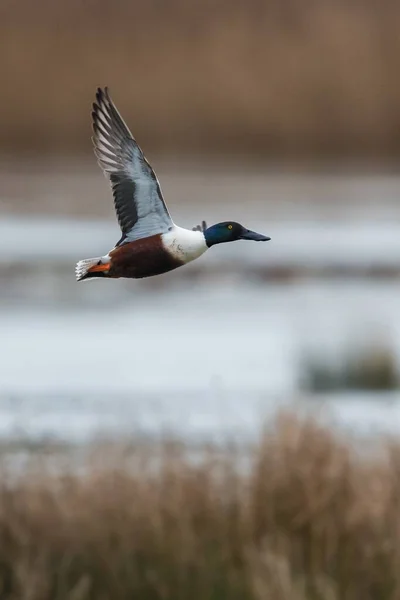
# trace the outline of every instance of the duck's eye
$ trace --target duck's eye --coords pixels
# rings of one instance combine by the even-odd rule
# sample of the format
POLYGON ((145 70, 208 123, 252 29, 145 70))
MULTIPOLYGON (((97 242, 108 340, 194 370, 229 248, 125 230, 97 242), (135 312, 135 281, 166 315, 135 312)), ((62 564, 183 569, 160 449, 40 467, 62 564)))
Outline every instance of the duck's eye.
POLYGON ((229 230, 232 230, 233 229, 233 225, 231 224, 229 224, 228 227, 229 230))

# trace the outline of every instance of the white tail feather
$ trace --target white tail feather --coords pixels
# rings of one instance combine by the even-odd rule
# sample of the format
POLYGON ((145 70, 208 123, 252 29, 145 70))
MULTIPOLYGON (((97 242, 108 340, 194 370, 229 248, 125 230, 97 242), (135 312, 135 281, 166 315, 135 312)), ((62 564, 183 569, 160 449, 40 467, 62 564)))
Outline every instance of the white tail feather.
MULTIPOLYGON (((76 265, 75 272, 77 281, 80 281, 88 272, 91 267, 96 265, 102 260, 100 256, 95 258, 91 258, 80 260, 76 265)), ((92 279, 87 279, 88 282, 92 279)))

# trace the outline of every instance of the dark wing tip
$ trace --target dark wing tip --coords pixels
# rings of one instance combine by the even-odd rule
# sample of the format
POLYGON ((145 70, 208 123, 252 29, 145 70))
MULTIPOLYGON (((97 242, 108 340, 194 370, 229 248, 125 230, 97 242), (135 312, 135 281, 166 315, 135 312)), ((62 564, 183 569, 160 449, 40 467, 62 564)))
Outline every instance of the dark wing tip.
POLYGON ((95 130, 96 125, 99 120, 100 120, 100 116, 102 112, 100 105, 100 98, 97 98, 99 103, 99 104, 95 103, 95 101, 92 105, 92 110, 91 114, 92 120, 92 126, 93 130, 97 133, 95 130))
POLYGON ((105 88, 98 87, 96 91, 96 99, 98 105, 99 103, 99 106, 101 102, 112 103, 109 93, 109 89, 108 86, 103 87, 105 88))
POLYGON ((108 86, 104 86, 104 88, 98 87, 97 86, 96 94, 96 98, 97 100, 106 99, 109 101, 111 100, 108 86))
POLYGON ((198 225, 192 228, 193 231, 199 231, 203 232, 207 229, 207 225, 205 221, 203 220, 201 223, 201 225, 198 225))
POLYGON ((92 102, 92 110, 91 114, 92 120, 92 128, 95 134, 99 133, 98 123, 105 125, 109 117, 108 113, 108 109, 111 105, 111 101, 101 88, 97 88, 96 97, 96 102, 92 102))

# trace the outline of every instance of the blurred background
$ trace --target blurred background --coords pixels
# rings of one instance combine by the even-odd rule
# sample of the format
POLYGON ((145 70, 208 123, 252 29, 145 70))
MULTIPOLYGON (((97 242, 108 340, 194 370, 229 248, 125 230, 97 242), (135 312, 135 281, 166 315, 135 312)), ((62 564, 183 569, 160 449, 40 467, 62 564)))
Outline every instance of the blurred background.
POLYGON ((352 2, 328 0, 202 0, 113 0, 74 0, 56 2, 19 0, 0 4, 0 71, 2 83, 0 110, 0 326, 2 345, 0 377, 0 429, 4 439, 85 441, 99 434, 119 438, 137 431, 147 435, 167 430, 192 439, 231 437, 252 439, 262 421, 282 406, 327 406, 338 422, 359 432, 399 428, 400 307, 400 181, 399 174, 400 140, 400 4, 391 0, 352 2), (97 86, 106 86, 158 176, 167 204, 177 224, 187 227, 231 219, 272 237, 267 245, 240 243, 215 248, 193 264, 161 277, 140 281, 100 281, 84 285, 75 283, 75 261, 107 252, 119 238, 111 193, 92 153, 90 112, 97 86))
POLYGON ((393 0, 53 0, 1 0, 0 11, 0 599, 11 600, 398 600, 400 596, 400 301, 400 3, 393 0), (197 261, 169 274, 145 280, 103 280, 77 285, 74 271, 77 260, 106 253, 120 238, 109 187, 94 158, 91 142, 91 107, 97 87, 105 85, 158 175, 172 217, 183 228, 232 219, 273 238, 266 244, 239 242, 214 248, 197 261))

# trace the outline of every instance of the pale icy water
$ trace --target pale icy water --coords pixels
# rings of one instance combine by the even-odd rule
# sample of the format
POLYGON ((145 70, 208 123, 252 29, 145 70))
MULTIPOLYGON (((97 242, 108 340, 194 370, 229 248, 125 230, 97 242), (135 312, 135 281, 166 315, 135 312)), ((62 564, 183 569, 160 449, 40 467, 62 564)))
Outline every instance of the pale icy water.
MULTIPOLYGON (((246 212, 246 225, 273 237, 268 245, 238 243, 216 249, 186 268, 148 281, 101 281, 77 285, 74 279, 74 263, 80 258, 104 253, 119 236, 113 216, 106 220, 7 214, 0 219, 0 437, 49 438, 84 441, 99 435, 122 437, 136 432, 153 433, 172 431, 193 440, 197 436, 254 436, 268 417, 287 405, 319 413, 321 406, 341 426, 364 432, 400 429, 400 394, 395 392, 389 394, 345 393, 308 400, 302 390, 304 358, 311 353, 332 362, 350 347, 390 346, 400 370, 400 178, 318 178, 314 181, 235 176, 222 178, 214 174, 198 181, 186 176, 164 181, 180 200, 181 225, 191 227, 204 217, 213 222, 225 217, 228 204, 233 217, 239 221, 246 212), (187 205, 185 195, 195 191, 194 203, 187 205), (198 211, 203 196, 212 200, 198 211)), ((68 207, 68 184, 63 180, 62 195, 57 187, 59 176, 45 180, 39 176, 19 192, 33 203, 32 188, 50 206, 57 199, 57 211, 68 207)), ((13 179, 8 188, 17 194, 19 188, 13 179)), ((11 195, 6 204, 8 210, 16 200, 11 195)), ((78 186, 70 195, 78 202, 78 186)))
MULTIPOLYGON (((2 363, 0 381, 0 428, 3 435, 39 438, 56 436, 66 439, 85 440, 98 434, 122 436, 137 431, 153 433, 168 429, 187 436, 255 434, 265 418, 291 403, 301 403, 302 360, 307 351, 334 358, 351 344, 373 344, 381 340, 390 342, 400 366, 399 282, 363 283, 306 283, 294 285, 252 285, 248 287, 226 281, 222 284, 194 283, 188 291, 148 293, 117 309, 84 307, 71 309, 7 307, 1 314, 2 363)), ((368 431, 377 427, 396 429, 400 425, 397 393, 376 404, 361 394, 329 403, 329 413, 351 427, 368 431)), ((102 293, 103 282, 91 283, 102 293)), ((320 398, 313 406, 321 406, 320 398)))

